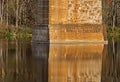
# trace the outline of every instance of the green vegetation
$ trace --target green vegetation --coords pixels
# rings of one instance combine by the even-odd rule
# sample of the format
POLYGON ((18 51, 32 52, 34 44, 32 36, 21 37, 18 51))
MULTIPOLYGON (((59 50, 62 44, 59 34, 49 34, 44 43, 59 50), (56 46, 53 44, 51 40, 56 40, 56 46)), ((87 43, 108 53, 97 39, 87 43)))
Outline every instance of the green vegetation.
POLYGON ((17 28, 10 26, 12 27, 6 27, 5 25, 1 25, 0 27, 4 27, 5 28, 0 28, 0 36, 1 38, 12 39, 31 39, 32 35, 32 28, 25 27, 21 27, 17 28))
POLYGON ((113 30, 112 27, 108 27, 107 30, 107 34, 108 40, 111 40, 113 38, 117 40, 120 39, 120 27, 115 27, 113 30))

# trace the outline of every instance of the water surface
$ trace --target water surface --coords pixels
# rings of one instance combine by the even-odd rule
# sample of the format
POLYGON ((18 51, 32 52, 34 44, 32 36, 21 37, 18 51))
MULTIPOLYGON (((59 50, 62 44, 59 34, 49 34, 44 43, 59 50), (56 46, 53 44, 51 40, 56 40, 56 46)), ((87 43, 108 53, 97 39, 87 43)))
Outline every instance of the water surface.
POLYGON ((120 65, 120 50, 119 52, 120 47, 120 43, 116 41, 110 41, 108 45, 100 44, 49 44, 31 44, 30 41, 22 41, 14 40, 15 41, 2 40, 1 38, 0 43, 0 82, 120 82, 120 69, 119 71, 120 65))

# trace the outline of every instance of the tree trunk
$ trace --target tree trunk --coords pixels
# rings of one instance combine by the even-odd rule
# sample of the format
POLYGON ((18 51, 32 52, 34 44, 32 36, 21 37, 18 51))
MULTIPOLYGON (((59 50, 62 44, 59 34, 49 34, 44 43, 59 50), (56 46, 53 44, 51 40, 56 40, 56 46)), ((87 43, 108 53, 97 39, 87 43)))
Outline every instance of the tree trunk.
POLYGON ((7 13, 5 14, 7 14, 6 18, 7 24, 6 22, 8 28, 9 19, 8 21, 9 16, 8 18, 9 14, 8 16, 8 3, 9 5, 8 0, 7 1, 6 5, 7 7, 6 11, 7 9, 7 13))
POLYGON ((2 11, 2 3, 1 5, 2 1, 0 0, 0 19, 1 21, 2 11))
POLYGON ((116 15, 115 4, 115 0, 113 0, 113 6, 112 4, 113 8, 113 11, 112 9, 113 13, 113 23, 112 21, 113 25, 113 29, 112 29, 114 32, 114 29, 116 25, 115 26, 116 20, 116 15))
POLYGON ((4 0, 1 0, 1 25, 3 23, 3 19, 4 9, 4 0))
POLYGON ((19 10, 18 11, 19 7, 19 0, 16 0, 16 27, 18 27, 19 17, 18 18, 19 14, 18 16, 19 10))

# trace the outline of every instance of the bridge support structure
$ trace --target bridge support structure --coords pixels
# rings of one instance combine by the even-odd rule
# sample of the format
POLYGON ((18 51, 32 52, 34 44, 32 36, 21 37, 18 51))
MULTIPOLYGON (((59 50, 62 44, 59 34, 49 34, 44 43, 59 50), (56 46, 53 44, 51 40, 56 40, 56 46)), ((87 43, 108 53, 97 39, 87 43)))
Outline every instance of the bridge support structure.
POLYGON ((43 42, 58 43, 63 43, 86 42, 99 42, 106 43, 107 41, 106 36, 106 30, 104 26, 102 24, 102 0, 65 0, 38 0, 38 8, 36 22, 37 20, 37 25, 33 30, 33 36, 32 40, 33 42, 36 41, 39 43, 43 42))

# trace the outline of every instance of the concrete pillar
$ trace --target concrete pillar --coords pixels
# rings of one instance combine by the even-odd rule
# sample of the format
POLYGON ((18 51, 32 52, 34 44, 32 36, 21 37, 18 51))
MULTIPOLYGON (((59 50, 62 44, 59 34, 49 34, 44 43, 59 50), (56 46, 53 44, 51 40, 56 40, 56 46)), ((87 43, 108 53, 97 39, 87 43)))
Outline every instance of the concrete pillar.
POLYGON ((35 42, 49 42, 49 41, 54 43, 58 43, 79 42, 105 42, 106 38, 106 29, 103 28, 105 28, 102 24, 102 0, 38 0, 38 4, 37 19, 37 24, 35 28, 33 30, 33 36, 32 41, 35 42))
POLYGON ((37 14, 36 19, 37 24, 36 25, 33 29, 33 33, 32 42, 39 43, 49 43, 49 26, 48 28, 49 20, 49 14, 48 16, 49 12, 49 0, 37 0, 37 9, 36 16, 37 14))

